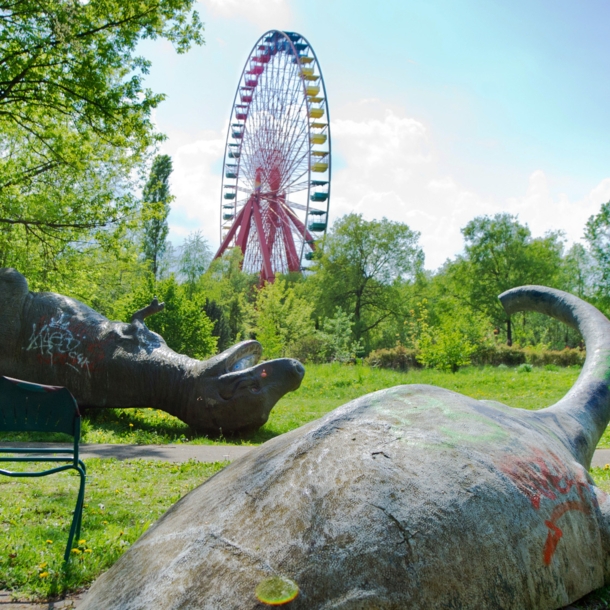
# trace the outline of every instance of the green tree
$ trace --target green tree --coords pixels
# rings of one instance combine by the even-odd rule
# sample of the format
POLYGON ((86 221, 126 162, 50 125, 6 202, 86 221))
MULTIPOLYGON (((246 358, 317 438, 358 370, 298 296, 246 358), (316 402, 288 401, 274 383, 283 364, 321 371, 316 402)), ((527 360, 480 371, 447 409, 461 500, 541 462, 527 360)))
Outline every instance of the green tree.
POLYGON ((417 305, 417 314, 412 315, 409 325, 411 328, 409 345, 418 351, 417 360, 425 366, 455 372, 461 367, 470 364, 472 355, 489 341, 491 328, 486 317, 462 306, 455 298, 444 295, 440 301, 435 304, 434 318, 435 322, 431 324, 430 305, 425 299, 417 305))
POLYGON ((312 318, 313 306, 307 300, 297 296, 293 287, 281 278, 276 278, 275 282, 266 284, 258 291, 255 306, 254 321, 254 334, 263 346, 266 359, 289 355, 291 349, 300 339, 311 334, 315 330, 312 318))
POLYGON ((217 338, 217 349, 220 353, 231 346, 231 329, 222 308, 213 300, 205 299, 204 311, 212 323, 213 325, 212 335, 217 338))
POLYGON ((257 292, 256 288, 259 280, 258 275, 244 273, 241 269, 243 254, 239 248, 232 248, 226 252, 222 258, 213 260, 205 274, 199 278, 196 289, 207 297, 220 305, 230 328, 231 343, 248 338, 252 324, 252 319, 253 304, 256 299, 257 292))
POLYGON ((595 281, 595 267, 593 259, 591 255, 583 245, 579 243, 575 243, 570 248, 564 257, 563 264, 563 289, 568 291, 582 298, 586 298, 591 297, 594 289, 595 281))
MULTIPOLYGON (((594 294, 603 308, 607 310, 610 306, 610 201, 602 205, 599 213, 590 217, 585 226, 585 232, 584 236, 587 243, 594 262, 594 294)), ((584 253, 580 253, 582 261, 584 253)))
POLYGON ((173 276, 155 283, 149 273, 148 281, 140 285, 134 292, 128 293, 117 307, 118 317, 127 322, 135 312, 144 307, 156 296, 160 302, 165 304, 164 310, 145 319, 148 328, 160 334, 171 348, 177 352, 196 358, 205 358, 216 351, 217 338, 213 334, 214 326, 204 311, 205 301, 201 295, 189 296, 184 286, 178 284, 173 276))
POLYGON ((132 217, 137 202, 133 196, 134 179, 151 147, 160 139, 150 118, 152 111, 164 97, 144 87, 143 78, 151 64, 135 53, 141 39, 165 38, 173 42, 178 52, 185 52, 192 43, 202 44, 202 26, 192 8, 195 0, 140 0, 133 2, 118 0, 10 0, 0 1, 0 255, 4 265, 29 266, 29 276, 55 266, 61 268, 65 256, 96 241, 106 246, 111 245, 112 227, 125 222, 132 217))
POLYGON ((405 224, 384 219, 369 221, 364 220, 361 215, 349 214, 336 221, 324 242, 314 266, 315 276, 312 282, 312 294, 316 296, 318 303, 318 314, 323 318, 332 317, 337 306, 353 318, 353 332, 355 341, 370 341, 370 333, 392 315, 402 319, 404 313, 400 297, 400 286, 415 279, 423 265, 424 255, 418 244, 419 233, 413 231, 405 224))
POLYGON ((322 346, 323 360, 329 362, 337 361, 340 362, 346 362, 354 358, 359 355, 363 348, 360 342, 355 342, 352 337, 352 327, 353 323, 351 315, 347 314, 339 306, 332 317, 323 319, 322 330, 318 330, 317 333, 321 340, 322 346))
POLYGON ((143 190, 143 206, 142 210, 143 228, 143 236, 142 249, 145 258, 148 262, 152 273, 155 279, 159 279, 159 270, 161 261, 168 248, 167 236, 169 230, 167 219, 170 209, 170 203, 173 198, 170 193, 169 180, 172 170, 172 159, 167 155, 157 155, 153 161, 149 178, 143 190))
POLYGON ((209 266, 212 259, 212 254, 207 241, 203 235, 203 231, 194 231, 188 235, 180 249, 179 266, 180 275, 184 278, 189 285, 194 285, 198 278, 203 275, 209 266))
POLYGON ((563 244, 560 233, 550 233, 542 238, 532 238, 529 228, 519 223, 516 217, 505 213, 492 216, 481 216, 470 221, 462 230, 465 241, 465 254, 452 263, 447 270, 452 276, 454 289, 472 310, 483 313, 489 317, 497 327, 505 327, 507 344, 511 345, 513 338, 511 319, 504 311, 497 297, 504 291, 521 285, 538 284, 553 286, 560 282, 563 244))

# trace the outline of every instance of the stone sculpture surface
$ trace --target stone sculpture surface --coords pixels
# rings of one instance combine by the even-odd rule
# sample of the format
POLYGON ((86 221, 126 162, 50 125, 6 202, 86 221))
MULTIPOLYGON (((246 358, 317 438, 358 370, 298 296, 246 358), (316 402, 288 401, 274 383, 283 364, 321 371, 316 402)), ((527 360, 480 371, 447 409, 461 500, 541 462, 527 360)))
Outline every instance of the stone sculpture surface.
POLYGON ((610 501, 587 474, 594 449, 610 418, 610 322, 593 307, 568 294, 542 287, 530 286, 511 290, 500 297, 508 313, 535 309, 579 328, 586 342, 587 359, 579 379, 567 395, 553 406, 537 411, 514 409, 495 402, 479 401, 433 386, 405 385, 364 396, 299 429, 276 438, 238 460, 179 501, 133 545, 123 557, 93 585, 80 610, 215 609, 262 608, 253 594, 259 582, 275 575, 292 579, 301 590, 289 608, 330 610, 463 608, 519 610, 560 608, 610 581, 610 501))
POLYGON ((43 384, 67 386, 82 407, 155 407, 176 416, 199 432, 215 434, 257 429, 267 421, 271 409, 284 394, 298 388, 305 371, 297 360, 279 359, 258 364, 262 351, 258 341, 245 341, 203 362, 172 351, 160 335, 149 330, 144 323, 144 318, 163 309, 156 301, 132 316, 131 324, 111 321, 75 299, 52 293, 31 293, 24 276, 13 269, 3 268, 0 273, 0 374, 43 384))

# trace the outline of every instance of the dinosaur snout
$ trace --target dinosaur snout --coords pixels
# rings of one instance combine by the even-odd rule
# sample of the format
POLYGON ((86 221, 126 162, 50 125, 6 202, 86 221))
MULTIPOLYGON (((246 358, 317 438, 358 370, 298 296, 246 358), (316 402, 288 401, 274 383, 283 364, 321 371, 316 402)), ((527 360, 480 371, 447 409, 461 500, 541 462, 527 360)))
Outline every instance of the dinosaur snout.
POLYGON ((294 369, 297 375, 302 379, 303 379, 305 373, 305 369, 303 365, 297 360, 291 359, 293 364, 294 369))
POLYGON ((283 393, 290 391, 296 390, 300 385, 305 373, 305 367, 297 360, 289 358, 281 358, 283 359, 274 360, 266 362, 264 370, 265 380, 268 383, 282 388, 283 393))

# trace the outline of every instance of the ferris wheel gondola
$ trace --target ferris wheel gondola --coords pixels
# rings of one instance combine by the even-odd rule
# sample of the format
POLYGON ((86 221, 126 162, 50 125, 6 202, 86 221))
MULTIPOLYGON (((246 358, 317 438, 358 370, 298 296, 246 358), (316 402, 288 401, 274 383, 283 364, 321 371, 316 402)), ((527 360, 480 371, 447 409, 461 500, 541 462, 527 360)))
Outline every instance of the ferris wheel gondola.
POLYGON ((221 256, 229 247, 238 247, 243 251, 243 271, 260 274, 261 281, 274 281, 275 274, 302 271, 313 257, 317 242, 327 231, 330 200, 331 146, 328 106, 324 82, 317 58, 309 42, 301 34, 273 30, 266 33, 255 44, 243 70, 234 99, 225 147, 220 210, 220 247, 215 257, 221 256))

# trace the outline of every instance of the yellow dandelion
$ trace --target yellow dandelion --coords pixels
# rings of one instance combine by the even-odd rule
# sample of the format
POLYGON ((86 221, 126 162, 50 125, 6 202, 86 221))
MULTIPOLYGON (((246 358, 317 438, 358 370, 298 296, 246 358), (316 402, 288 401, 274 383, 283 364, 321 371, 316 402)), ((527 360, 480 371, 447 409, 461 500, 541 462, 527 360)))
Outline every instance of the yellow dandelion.
POLYGON ((129 427, 133 427, 134 425, 135 424, 131 423, 130 422, 129 427))
POLYGON ((121 531, 119 532, 119 536, 121 536, 125 533, 122 531, 121 531))
POLYGON ((53 541, 49 539, 47 539, 46 542, 48 544, 53 544, 53 541))
POLYGON ((81 550, 77 548, 73 548, 71 552, 74 554, 78 554, 77 555, 82 553, 82 551, 81 550))
POLYGON ((605 470, 609 470, 610 468, 610 464, 605 464, 604 469, 605 470))
POLYGON ((49 576, 49 573, 45 571, 46 572, 42 572, 39 574, 39 578, 45 578, 49 576))
POLYGON ((86 544, 86 540, 82 539, 78 541, 78 545, 80 546, 84 546, 86 544))
POLYGON ((41 569, 41 570, 45 568, 48 564, 47 562, 42 562, 44 563, 39 564, 39 569, 41 569))
POLYGON ((107 525, 108 523, 108 521, 104 520, 103 519, 102 524, 107 525))
POLYGON ((92 553, 92 550, 88 548, 83 551, 86 553, 92 553))
POLYGON ((115 489, 115 494, 119 494, 121 492, 117 489, 115 489))

